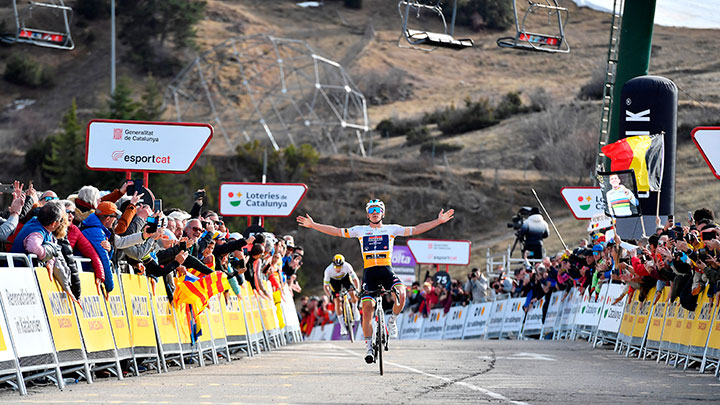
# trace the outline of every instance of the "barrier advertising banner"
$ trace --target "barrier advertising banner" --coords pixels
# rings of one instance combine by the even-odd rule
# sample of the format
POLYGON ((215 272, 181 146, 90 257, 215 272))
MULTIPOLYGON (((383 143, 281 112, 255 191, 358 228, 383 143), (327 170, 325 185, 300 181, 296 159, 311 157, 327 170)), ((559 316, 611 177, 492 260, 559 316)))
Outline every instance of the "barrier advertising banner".
POLYGON ((422 329, 421 339, 436 340, 441 339, 443 335, 444 327, 446 317, 443 308, 432 309, 428 318, 425 319, 422 329))
POLYGON ((147 277, 143 275, 121 274, 125 297, 130 320, 130 327, 132 339, 132 345, 135 347, 155 347, 157 344, 150 306, 150 299, 147 284, 147 277))
POLYGON ((500 333, 505 315, 506 310, 508 307, 508 300, 501 301, 495 301, 490 311, 490 317, 488 322, 488 326, 486 334, 488 336, 497 337, 500 333))
POLYGON ((561 308, 561 303, 560 299, 562 294, 561 292, 553 292, 550 298, 550 302, 548 308, 545 318, 545 321, 542 329, 544 333, 553 332, 558 324, 559 320, 559 316, 561 308))
POLYGON ((507 307, 503 321, 502 329, 502 333, 518 333, 521 331, 525 315, 522 305, 524 304, 526 298, 514 298, 507 301, 507 307))
POLYGON ((106 302, 107 308, 107 312, 109 316, 113 334, 115 337, 115 342, 118 349, 130 348, 133 344, 132 341, 130 324, 129 323, 126 305, 124 297, 127 297, 128 289, 125 290, 125 296, 123 296, 122 291, 119 285, 117 285, 109 294, 106 302))
POLYGON ((162 344, 179 344, 179 337, 176 323, 173 314, 173 310, 167 295, 164 282, 156 283, 156 291, 152 298, 156 316, 158 333, 162 344))
POLYGON ((463 335, 463 330, 471 307, 457 306, 459 307, 452 307, 447 314, 445 328, 443 336, 443 339, 460 339, 463 335))
POLYGON ((81 272, 80 277, 82 294, 80 301, 82 308, 75 306, 77 313, 87 353, 96 352, 115 349, 112 332, 105 308, 104 297, 98 295, 96 287, 94 274, 89 272, 81 272))
POLYGON ((208 300, 208 312, 210 327, 212 329, 213 339, 222 339, 226 338, 226 333, 223 321, 222 311, 220 299, 220 295, 215 295, 208 300))
POLYGON ((59 353, 66 350, 78 350, 82 349, 82 343, 80 333, 78 328, 73 306, 66 292, 61 290, 58 284, 49 279, 46 267, 39 267, 35 269, 44 303, 46 312, 56 349, 59 353))
POLYGON ((225 305, 222 307, 223 313, 223 317, 228 337, 229 336, 245 336, 247 332, 245 322, 243 318, 243 315, 238 296, 233 294, 229 294, 226 299, 225 305))
POLYGON ((3 312, 0 310, 0 370, 4 369, 15 368, 14 362, 8 364, 8 367, 5 367, 3 363, 10 362, 14 360, 14 353, 8 333, 6 326, 6 320, 3 312))
POLYGON ((404 323, 402 326, 400 338, 403 339, 419 339, 421 335, 425 318, 417 313, 411 313, 406 316, 404 323))
POLYGON ((424 264, 458 265, 465 266, 469 264, 471 242, 466 240, 438 240, 416 239, 411 239, 406 242, 417 263, 424 264))
POLYGON ((477 337, 485 336, 490 318, 490 314, 493 307, 493 303, 483 303, 479 304, 474 304, 469 307, 467 318, 462 338, 477 337))
POLYGON ((226 216, 246 216, 279 217, 290 216, 306 193, 308 188, 305 184, 277 183, 228 183, 220 184, 219 199, 220 214, 226 216))
POLYGON ((42 298, 38 289, 33 268, 16 268, 9 269, 0 269, 3 281, 0 287, 0 294, 6 313, 7 320, 12 334, 14 338, 18 357, 24 357, 45 354, 55 352, 51 338, 51 334, 47 324, 42 298))
POLYGON ((213 128, 209 124, 107 120, 91 120, 88 124, 86 134, 86 164, 89 169, 94 170, 141 172, 186 173, 190 170, 199 156, 212 138, 213 128))
POLYGON ((600 297, 605 297, 605 303, 598 328, 599 330, 608 332, 617 333, 620 329, 621 324, 625 307, 625 300, 622 300, 618 303, 612 305, 612 303, 622 292, 624 286, 617 284, 604 284, 600 291, 600 297))
POLYGON ((587 290, 586 290, 582 298, 579 311, 576 318, 575 323, 581 326, 589 326, 593 327, 597 325, 600 318, 603 301, 603 295, 598 296, 598 301, 595 300, 596 296, 587 290))
POLYGON ((527 313, 523 329, 523 334, 531 333, 535 332, 536 333, 540 331, 543 325, 542 316, 542 309, 545 301, 544 297, 534 303, 533 303, 527 313))

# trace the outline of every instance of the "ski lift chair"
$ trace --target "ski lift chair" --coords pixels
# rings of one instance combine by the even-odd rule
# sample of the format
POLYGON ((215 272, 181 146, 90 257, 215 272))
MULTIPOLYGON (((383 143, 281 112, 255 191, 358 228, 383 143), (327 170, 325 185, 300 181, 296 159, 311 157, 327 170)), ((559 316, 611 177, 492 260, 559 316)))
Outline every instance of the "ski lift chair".
POLYGON ((454 37, 454 32, 455 20, 457 9, 457 0, 454 0, 451 24, 448 26, 441 7, 442 0, 431 0, 427 2, 420 0, 400 0, 398 4, 398 10, 402 20, 402 32, 398 40, 398 46, 404 48, 408 48, 426 51, 430 52, 440 47, 460 50, 474 46, 472 39, 458 39, 454 37), (418 20, 423 10, 440 17, 443 25, 443 33, 426 31, 407 28, 410 17, 410 12, 412 8, 418 20), (409 46, 403 44, 403 39, 411 45, 409 46))
POLYGON ((52 0, 49 2, 29 1, 29 6, 22 16, 18 13, 17 0, 13 0, 13 6, 17 30, 15 36, 6 36, 2 38, 3 41, 13 43, 25 43, 45 47, 67 50, 72 50, 75 46, 71 36, 70 27, 70 22, 73 10, 64 4, 63 0, 52 0), (54 31, 49 29, 39 28, 28 26, 27 21, 33 22, 32 11, 49 11, 53 15, 53 19, 58 21, 61 16, 64 29, 64 31, 54 31))
POLYGON ((517 5, 517 0, 512 0, 515 22, 516 33, 514 37, 505 37, 497 39, 497 45, 502 48, 512 48, 553 53, 569 53, 570 47, 565 37, 564 28, 569 16, 568 8, 560 7, 557 0, 544 0, 544 3, 528 0, 528 7, 521 21, 519 19, 517 5), (526 28, 526 23, 529 16, 537 13, 547 13, 548 23, 549 24, 556 20, 557 24, 557 32, 553 34, 547 34, 530 31, 526 28))

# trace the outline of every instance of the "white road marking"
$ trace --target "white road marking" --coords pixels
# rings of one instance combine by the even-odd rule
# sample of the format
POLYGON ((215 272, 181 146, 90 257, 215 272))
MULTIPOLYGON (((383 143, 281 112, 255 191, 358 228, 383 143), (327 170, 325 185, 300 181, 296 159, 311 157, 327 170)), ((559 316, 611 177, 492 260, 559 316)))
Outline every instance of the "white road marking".
MULTIPOLYGON (((495 359, 518 360, 528 360, 551 361, 558 361, 553 356, 545 354, 535 353, 526 353, 517 353, 510 356, 504 357, 500 356, 496 356, 495 359)), ((491 360, 494 358, 490 356, 477 356, 478 359, 485 360, 491 360)))
MULTIPOLYGON (((472 390, 480 392, 492 398, 517 405, 531 405, 527 403, 519 401, 514 401, 500 394, 472 384, 460 381, 461 382, 456 382, 446 377, 441 376, 424 372, 415 368, 388 361, 384 361, 385 364, 405 369, 409 371, 446 382, 450 382, 454 384, 468 388, 472 390)), ((331 344, 334 348, 339 349, 358 357, 363 357, 363 355, 342 347, 331 344)))

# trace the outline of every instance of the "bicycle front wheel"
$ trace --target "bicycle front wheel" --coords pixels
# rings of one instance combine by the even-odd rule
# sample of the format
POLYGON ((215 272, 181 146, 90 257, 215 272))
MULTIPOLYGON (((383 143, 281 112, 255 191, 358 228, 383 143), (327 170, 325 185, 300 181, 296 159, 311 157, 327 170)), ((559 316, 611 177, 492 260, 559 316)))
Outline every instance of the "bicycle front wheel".
POLYGON ((352 307, 349 299, 346 294, 343 301, 343 311, 345 315, 344 317, 346 329, 348 331, 349 337, 351 342, 354 342, 354 334, 353 327, 354 323, 352 307))
POLYGON ((383 364, 384 338, 384 327, 385 329, 384 320, 384 316, 381 311, 378 311, 378 315, 376 317, 376 322, 377 326, 376 331, 376 353, 377 359, 379 366, 380 375, 384 375, 383 364))

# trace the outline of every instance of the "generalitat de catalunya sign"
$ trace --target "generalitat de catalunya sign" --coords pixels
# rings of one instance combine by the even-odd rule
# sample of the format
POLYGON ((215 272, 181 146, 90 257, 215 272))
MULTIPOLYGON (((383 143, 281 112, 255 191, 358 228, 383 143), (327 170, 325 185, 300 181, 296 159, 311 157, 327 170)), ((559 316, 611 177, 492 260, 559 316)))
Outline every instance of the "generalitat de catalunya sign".
POLYGON ((94 170, 140 172, 185 173, 189 171, 212 138, 213 128, 210 124, 188 123, 131 121, 111 120, 91 120, 87 125, 86 148, 86 164, 88 168, 94 170))
POLYGON ((470 260, 470 252, 471 242, 466 240, 438 240, 416 239, 411 239, 407 241, 407 245, 418 263, 425 264, 469 265, 470 260))
POLYGON ((306 193, 308 188, 305 184, 265 183, 222 183, 220 187, 219 202, 221 216, 256 216, 271 217, 288 216, 292 213, 306 193))

